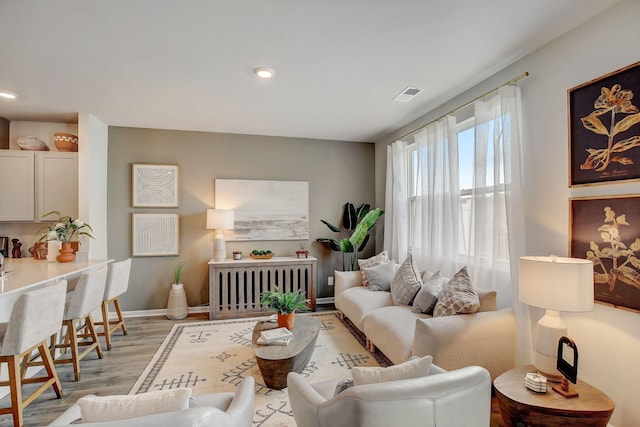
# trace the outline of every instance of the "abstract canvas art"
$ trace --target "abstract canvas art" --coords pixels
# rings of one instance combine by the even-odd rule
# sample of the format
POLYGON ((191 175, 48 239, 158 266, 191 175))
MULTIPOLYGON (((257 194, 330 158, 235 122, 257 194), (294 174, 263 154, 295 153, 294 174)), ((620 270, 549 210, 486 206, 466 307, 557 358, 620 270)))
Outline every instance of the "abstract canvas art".
POLYGON ((308 240, 309 236, 309 199, 308 182, 297 181, 241 180, 229 179, 215 179, 215 209, 232 209, 235 213, 234 229, 224 231, 226 241, 304 240, 308 240))
POLYGON ((132 175, 132 203, 133 207, 178 207, 178 165, 173 165, 133 164, 132 175))
POLYGON ((179 255, 179 214, 133 214, 132 241, 132 252, 133 256, 156 256, 179 255))

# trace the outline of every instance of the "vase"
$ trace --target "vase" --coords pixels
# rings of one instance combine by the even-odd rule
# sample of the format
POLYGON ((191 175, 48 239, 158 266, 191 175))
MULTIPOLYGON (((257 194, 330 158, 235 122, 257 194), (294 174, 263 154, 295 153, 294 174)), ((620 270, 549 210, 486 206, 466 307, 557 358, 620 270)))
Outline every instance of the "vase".
POLYGON ((184 289, 183 284, 179 283, 180 284, 172 284, 168 299, 167 310, 166 316, 172 320, 178 320, 183 319, 187 316, 188 312, 188 308, 185 290, 184 289))
POLYGON ((53 241, 49 241, 46 243, 47 251, 47 262, 56 262, 56 258, 59 253, 60 247, 60 242, 56 240, 51 240, 53 241))
POLYGON ((294 312, 290 312, 292 313, 278 313, 277 318, 278 323, 278 327, 285 327, 291 331, 294 327, 294 312))
POLYGON ((60 263, 70 262, 74 261, 76 256, 75 255, 72 248, 71 243, 62 243, 61 247, 59 251, 59 255, 55 259, 60 263))

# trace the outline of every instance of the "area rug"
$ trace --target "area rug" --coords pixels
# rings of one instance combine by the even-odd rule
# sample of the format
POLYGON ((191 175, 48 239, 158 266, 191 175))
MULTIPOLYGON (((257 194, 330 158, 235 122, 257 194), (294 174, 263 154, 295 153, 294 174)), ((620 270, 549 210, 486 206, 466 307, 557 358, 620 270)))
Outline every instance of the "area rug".
MULTIPOLYGON (((212 321, 175 324, 172 329, 130 392, 134 394, 155 390, 191 387, 194 395, 216 392, 233 391, 244 377, 253 376, 256 383, 254 426, 296 426, 286 390, 272 390, 265 385, 252 350, 252 331, 257 322, 266 318, 212 321)), ((323 323, 310 361, 302 374, 311 383, 333 378, 350 378, 349 370, 354 366, 386 366, 385 359, 377 360, 349 331, 341 321, 332 312, 301 314, 318 318, 323 323)))

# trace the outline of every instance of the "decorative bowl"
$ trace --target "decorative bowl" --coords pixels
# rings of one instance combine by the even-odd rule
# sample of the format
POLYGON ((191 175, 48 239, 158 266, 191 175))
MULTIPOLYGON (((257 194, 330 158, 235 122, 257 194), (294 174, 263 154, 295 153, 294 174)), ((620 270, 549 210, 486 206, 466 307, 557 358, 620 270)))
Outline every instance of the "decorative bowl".
POLYGON ((255 255, 250 253, 250 257, 254 259, 269 259, 273 257, 275 255, 272 253, 265 255, 255 255))
POLYGON ((27 136, 18 138, 17 143, 21 150, 32 151, 49 151, 49 147, 41 140, 34 136, 27 136))
POLYGON ((78 152, 78 137, 75 135, 67 133, 54 133, 54 142, 56 147, 58 151, 67 152, 78 152))

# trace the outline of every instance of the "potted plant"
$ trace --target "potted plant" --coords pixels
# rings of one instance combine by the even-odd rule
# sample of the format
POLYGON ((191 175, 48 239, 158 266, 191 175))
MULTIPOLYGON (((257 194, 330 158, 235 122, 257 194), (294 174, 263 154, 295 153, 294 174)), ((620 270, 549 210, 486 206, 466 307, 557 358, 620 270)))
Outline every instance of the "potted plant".
POLYGON ((353 204, 348 202, 344 205, 342 221, 342 229, 324 220, 321 220, 330 230, 337 233, 341 233, 343 237, 339 242, 333 239, 327 238, 319 238, 315 240, 322 244, 327 248, 335 252, 342 252, 343 270, 355 270, 359 267, 357 263, 358 253, 365 248, 370 236, 369 232, 376 223, 379 217, 384 214, 384 210, 378 208, 371 210, 369 204, 363 204, 356 210, 353 204))
POLYGON ((299 290, 295 292, 282 292, 278 286, 272 291, 266 291, 261 294, 261 303, 273 310, 277 311, 278 321, 278 326, 292 330, 294 326, 294 314, 296 310, 301 311, 309 311, 307 305, 309 301, 299 290))
POLYGON ((46 233, 40 237, 39 241, 56 241, 61 242, 60 254, 56 258, 58 262, 70 262, 75 260, 75 255, 71 246, 71 241, 74 236, 87 236, 93 238, 90 232, 93 232, 91 226, 78 218, 74 219, 69 216, 63 216, 57 211, 52 211, 42 215, 46 217, 54 214, 58 216, 56 223, 52 226, 45 226, 38 230, 38 234, 46 229, 46 233))
POLYGON ((185 262, 179 262, 174 268, 173 272, 174 278, 169 295, 167 307, 167 316, 169 319, 176 320, 184 319, 188 313, 188 307, 185 290, 180 280, 182 272, 185 262))

